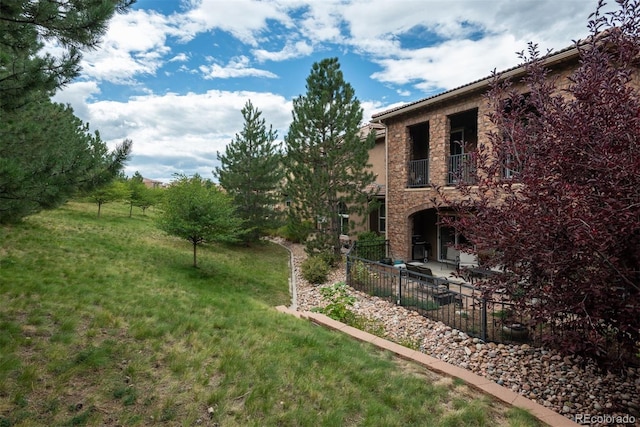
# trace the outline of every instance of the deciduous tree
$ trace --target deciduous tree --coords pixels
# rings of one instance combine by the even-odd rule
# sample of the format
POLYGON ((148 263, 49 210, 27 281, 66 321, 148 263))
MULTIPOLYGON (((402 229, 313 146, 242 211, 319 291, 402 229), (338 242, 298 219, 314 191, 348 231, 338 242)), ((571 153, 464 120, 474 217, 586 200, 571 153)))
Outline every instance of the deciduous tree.
POLYGON ((321 227, 305 244, 309 254, 328 253, 336 257, 340 255, 340 233, 349 231, 342 229, 343 216, 366 209, 368 196, 363 189, 374 180, 374 175, 367 170, 368 152, 376 140, 372 133, 364 142, 359 134, 362 117, 362 109, 351 85, 345 81, 337 58, 329 58, 313 64, 311 72, 306 81, 306 94, 295 99, 293 103, 293 120, 286 135, 287 195, 291 201, 293 210, 300 219, 317 221, 321 227))
POLYGON ((101 208, 103 204, 118 201, 122 201, 130 198, 131 191, 127 183, 120 179, 117 179, 105 185, 95 189, 89 193, 88 198, 91 201, 97 204, 98 208, 97 216, 100 217, 101 213, 101 208))
POLYGON ((216 167, 213 173, 218 179, 221 186, 233 197, 239 216, 244 219, 247 232, 243 237, 246 243, 258 240, 269 229, 278 227, 280 218, 274 206, 281 200, 281 194, 278 190, 282 184, 283 172, 280 144, 276 142, 277 134, 270 125, 267 130, 265 119, 261 117, 262 113, 252 105, 251 101, 247 101, 242 111, 244 122, 243 130, 227 145, 224 154, 218 153, 217 158, 221 163, 221 167, 216 167))
POLYGON ((640 340, 640 169, 640 99, 638 72, 640 17, 640 1, 622 1, 618 10, 609 14, 595 13, 589 23, 591 38, 577 44, 580 58, 579 69, 571 76, 569 87, 561 91, 542 65, 541 58, 534 44, 524 56, 527 64, 526 90, 522 91, 497 77, 488 98, 494 108, 490 118, 497 129, 489 134, 490 143, 479 151, 478 186, 458 188, 466 196, 463 202, 453 203, 461 215, 452 223, 472 244, 464 249, 479 254, 486 267, 500 267, 505 273, 494 276, 484 284, 488 296, 498 289, 505 289, 519 312, 544 331, 547 343, 566 352, 594 357, 605 363, 621 362, 637 353, 640 340), (511 170, 512 179, 504 179, 505 167, 511 170))
POLYGON ((163 211, 159 217, 158 222, 159 227, 167 233, 189 241, 193 248, 193 266, 197 268, 197 246, 207 242, 232 242, 237 240, 238 234, 242 232, 242 220, 236 215, 232 198, 218 189, 211 180, 202 179, 198 174, 190 177, 179 174, 166 190, 163 206, 163 211))
POLYGON ((144 215, 148 208, 160 202, 163 190, 159 188, 148 188, 144 183, 144 179, 140 173, 137 170, 130 179, 126 180, 129 187, 130 193, 128 200, 130 207, 130 211, 129 216, 132 216, 133 207, 138 207, 142 209, 144 215))

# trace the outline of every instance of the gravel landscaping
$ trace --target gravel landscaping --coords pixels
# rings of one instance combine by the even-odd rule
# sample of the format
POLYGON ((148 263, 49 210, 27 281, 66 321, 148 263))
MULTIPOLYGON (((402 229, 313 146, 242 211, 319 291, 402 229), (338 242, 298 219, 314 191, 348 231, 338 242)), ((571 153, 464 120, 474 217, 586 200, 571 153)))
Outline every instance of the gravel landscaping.
MULTIPOLYGON (((350 289, 351 294, 358 300, 351 310, 383 325, 387 339, 401 344, 410 343, 425 353, 483 376, 569 418, 588 416, 602 421, 590 425, 617 425, 608 421, 632 419, 640 427, 640 371, 635 368, 629 368, 626 377, 598 372, 592 363, 583 363, 571 357, 563 357, 555 352, 542 348, 535 348, 525 344, 521 345, 486 343, 439 322, 428 319, 416 313, 378 298, 350 289)), ((281 241, 291 252, 294 265, 292 281, 295 285, 292 308, 302 312, 325 305, 319 292, 320 287, 345 280, 345 267, 341 266, 333 270, 324 285, 312 285, 305 281, 300 272, 300 264, 307 257, 302 246, 281 241)))

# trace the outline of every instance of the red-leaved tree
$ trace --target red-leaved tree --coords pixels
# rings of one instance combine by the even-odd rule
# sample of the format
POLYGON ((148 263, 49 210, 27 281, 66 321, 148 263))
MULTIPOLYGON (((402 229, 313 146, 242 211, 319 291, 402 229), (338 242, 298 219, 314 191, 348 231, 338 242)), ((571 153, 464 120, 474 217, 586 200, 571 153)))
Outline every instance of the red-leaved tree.
POLYGON ((525 63, 524 89, 495 75, 487 99, 492 105, 490 119, 495 129, 489 133, 489 143, 479 147, 477 155, 477 186, 458 186, 464 201, 447 200, 461 215, 447 221, 470 241, 465 250, 478 254, 485 266, 501 269, 504 273, 491 276, 482 285, 487 297, 500 288, 506 290, 518 313, 544 334, 545 343, 567 353, 585 355, 607 364, 622 364, 638 356, 640 339, 640 98, 638 74, 640 47, 640 0, 620 1, 616 12, 602 13, 602 3, 589 20, 590 38, 576 43, 581 62, 562 89, 543 65, 543 57, 533 43, 521 56, 525 63))

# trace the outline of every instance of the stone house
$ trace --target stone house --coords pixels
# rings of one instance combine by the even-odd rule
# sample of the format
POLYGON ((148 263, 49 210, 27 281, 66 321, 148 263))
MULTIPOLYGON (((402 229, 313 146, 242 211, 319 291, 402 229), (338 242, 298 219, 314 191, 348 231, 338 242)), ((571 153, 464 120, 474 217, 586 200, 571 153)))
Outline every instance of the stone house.
MULTIPOLYGON (((487 117, 489 106, 485 96, 492 78, 488 77, 427 98, 376 114, 372 118, 373 125, 381 126, 385 129, 386 168, 386 217, 386 234, 394 258, 406 260, 434 261, 454 264, 460 260, 460 254, 452 246, 463 241, 465 237, 455 233, 453 229, 439 225, 439 216, 446 213, 446 206, 436 209, 436 203, 442 203, 434 186, 440 186, 455 199, 457 191, 454 185, 461 179, 465 184, 468 179, 474 153, 480 145, 488 142, 487 132, 491 125, 487 117)), ((569 83, 567 78, 578 66, 578 50, 574 47, 546 56, 543 62, 551 72, 550 76, 558 76, 558 87, 569 83)), ((514 87, 518 87, 518 79, 524 76, 524 67, 518 66, 503 72, 502 77, 514 80, 514 87)), ((510 172, 505 169, 505 178, 510 172)))
POLYGON ((164 188, 167 186, 161 181, 155 180, 147 178, 143 178, 143 184, 148 188, 164 188))

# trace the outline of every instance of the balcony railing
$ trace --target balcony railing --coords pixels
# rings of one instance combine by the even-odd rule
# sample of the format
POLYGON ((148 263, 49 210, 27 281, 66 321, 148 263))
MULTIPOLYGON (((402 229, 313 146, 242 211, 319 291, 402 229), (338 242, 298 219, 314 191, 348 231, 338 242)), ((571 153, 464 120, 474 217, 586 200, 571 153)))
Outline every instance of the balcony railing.
POLYGON ((476 165, 474 153, 466 153, 464 154, 458 154, 449 156, 448 174, 447 181, 448 184, 455 184, 459 183, 464 184, 474 184, 476 181, 476 165))
POLYGON ((409 162, 409 166, 408 168, 409 172, 408 181, 407 187, 411 188, 415 188, 424 187, 428 185, 429 179, 429 163, 428 159, 422 159, 420 160, 414 160, 409 162))

